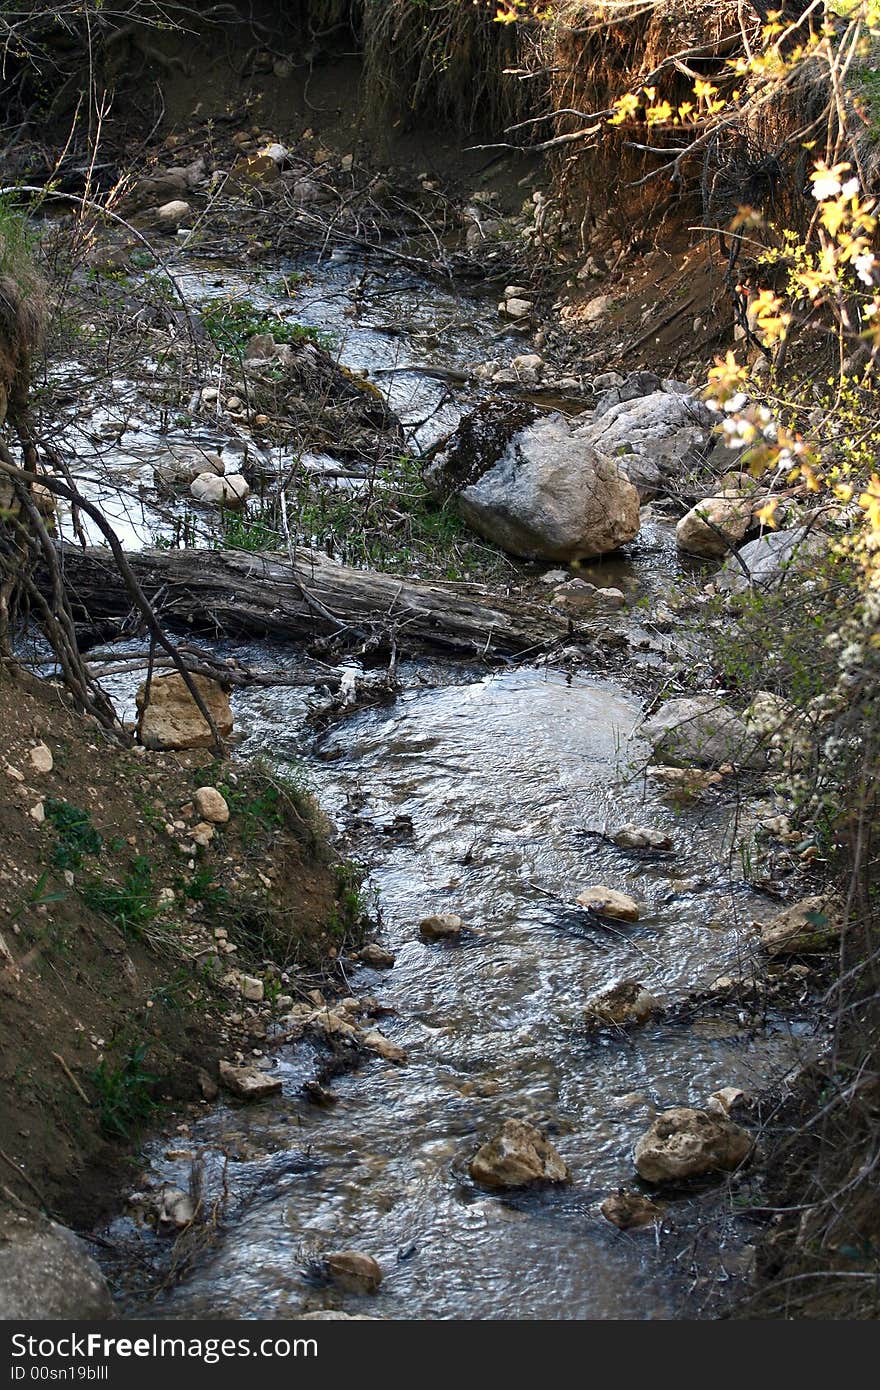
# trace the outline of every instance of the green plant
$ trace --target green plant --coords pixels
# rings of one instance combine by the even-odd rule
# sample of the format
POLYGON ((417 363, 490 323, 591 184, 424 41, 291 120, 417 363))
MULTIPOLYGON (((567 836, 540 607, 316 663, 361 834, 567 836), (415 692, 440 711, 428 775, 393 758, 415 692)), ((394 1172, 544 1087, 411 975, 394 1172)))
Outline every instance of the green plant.
POLYGON ((137 939, 143 938, 146 930, 155 919, 158 909, 154 899, 151 861, 144 856, 137 856, 131 868, 119 886, 95 880, 83 885, 82 896, 88 906, 104 914, 127 936, 137 939))
POLYGON ((98 855, 103 847, 103 838, 92 823, 89 813, 63 800, 48 796, 44 801, 44 810, 46 818, 57 832, 58 838, 51 854, 51 861, 56 868, 63 870, 81 869, 85 855, 98 855))
POLYGON ((87 1077, 95 1087, 101 1128, 109 1136, 126 1139, 147 1120, 158 1106, 152 1094, 152 1088, 160 1078, 145 1068, 148 1044, 141 1044, 130 1052, 120 1065, 114 1067, 103 1060, 87 1077))
POLYGON ((330 349, 334 344, 331 336, 315 328, 297 323, 270 311, 258 308, 247 301, 222 298, 204 301, 200 307, 207 336, 220 350, 240 356, 251 337, 262 334, 271 334, 276 342, 295 345, 308 341, 330 349))

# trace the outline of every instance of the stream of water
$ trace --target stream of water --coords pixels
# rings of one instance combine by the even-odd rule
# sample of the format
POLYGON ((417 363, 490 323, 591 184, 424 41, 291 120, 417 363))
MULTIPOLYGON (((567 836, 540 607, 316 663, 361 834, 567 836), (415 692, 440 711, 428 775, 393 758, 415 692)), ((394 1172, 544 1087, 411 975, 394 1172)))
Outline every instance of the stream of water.
MULTIPOLYGON (((414 666, 404 671, 404 691, 391 706, 357 712, 317 738, 305 726, 308 692, 279 688, 241 692, 234 697, 241 758, 259 752, 304 771, 323 807, 369 870, 395 966, 389 973, 357 969, 349 980, 354 993, 375 995, 390 1010, 381 1027, 410 1057, 402 1068, 377 1060, 333 1082, 337 1103, 326 1110, 307 1102, 300 1087, 315 1063, 310 1045, 290 1046, 277 1056, 284 1097, 268 1106, 237 1108, 220 1104, 193 1124, 185 1146, 198 1151, 209 1192, 223 1182, 231 1195, 222 1236, 179 1286, 129 1310, 151 1317, 278 1318, 326 1307, 391 1319, 641 1319, 707 1315, 714 1288, 742 1265, 747 1237, 730 1214, 724 1242, 703 1265, 697 1255, 704 1223, 719 1211, 714 1191, 692 1193, 673 1204, 674 1217, 656 1232, 623 1234, 600 1217, 597 1204, 608 1192, 633 1182, 632 1145, 660 1108, 701 1103, 723 1085, 754 1092, 778 1081, 811 1051, 807 1020, 724 1010, 686 1020, 664 1017, 624 1036, 588 1033, 582 1011, 589 995, 623 978, 639 978, 669 1006, 738 966, 748 951, 750 920, 767 909, 729 852, 733 811, 719 802, 677 812, 639 772, 648 751, 634 735, 642 704, 625 684, 547 669, 457 672, 414 666), (519 1196, 488 1195, 467 1178, 467 1162, 480 1141, 511 1115, 542 1126, 572 1169, 571 1187, 519 1196), (370 1301, 315 1284, 309 1261, 338 1248, 363 1249, 380 1261, 386 1277, 370 1301), (624 930, 595 928, 570 904, 591 883, 632 893, 643 907, 640 922, 624 930), (636 821, 670 833, 675 853, 644 861, 590 833, 636 821), (459 913, 472 933, 461 947, 426 946, 417 935, 418 920, 438 910, 459 913), (385 833, 394 820, 413 829, 402 837, 385 833)), ((398 284, 349 333, 342 358, 357 367, 436 359, 440 338, 445 363, 474 358, 495 334, 495 323, 461 300, 441 303, 440 328, 425 307, 425 288, 398 284), (420 328, 403 345, 376 328, 377 319, 391 312, 420 328)), ((657 592, 673 578, 676 560, 663 527, 648 527, 641 542, 607 571, 634 591, 657 592)), ((337 266, 302 304, 303 319, 330 328, 343 311, 346 266, 337 266)), ((393 405, 419 420, 439 403, 443 388, 410 372, 396 381, 393 405)), ((156 1179, 187 1186, 188 1161, 166 1157, 167 1141, 156 1141, 144 1156, 156 1179)), ((264 647, 238 655, 278 666, 287 655, 264 647)), ((455 406, 442 406, 430 429, 454 423, 455 406)), ((131 1238, 126 1217, 110 1233, 131 1238)))

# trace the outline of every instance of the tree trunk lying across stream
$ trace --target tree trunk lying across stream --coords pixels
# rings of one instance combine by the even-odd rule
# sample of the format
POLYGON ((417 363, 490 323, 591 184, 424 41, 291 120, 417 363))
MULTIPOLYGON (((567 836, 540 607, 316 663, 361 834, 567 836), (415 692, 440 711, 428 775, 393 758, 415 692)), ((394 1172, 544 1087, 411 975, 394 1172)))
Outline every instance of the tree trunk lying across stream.
MULTIPOLYGON (((568 636, 568 621, 539 604, 493 595, 476 586, 432 583, 346 567, 315 551, 298 547, 293 566, 286 555, 204 550, 148 550, 127 553, 128 565, 164 623, 220 637, 249 637, 314 642, 320 638, 335 649, 351 650, 373 640, 388 640, 400 653, 434 650, 465 657, 478 655, 533 656, 568 636)), ((133 606, 108 549, 62 543, 58 551, 76 618, 88 623, 127 615, 133 606)))

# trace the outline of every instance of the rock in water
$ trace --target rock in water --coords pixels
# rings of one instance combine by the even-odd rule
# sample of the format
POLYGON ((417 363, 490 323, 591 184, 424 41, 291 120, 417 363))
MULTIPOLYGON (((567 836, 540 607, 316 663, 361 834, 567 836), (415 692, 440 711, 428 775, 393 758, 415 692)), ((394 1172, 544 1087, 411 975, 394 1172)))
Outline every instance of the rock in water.
POLYGON ((600 885, 588 888, 578 895, 576 902, 595 914, 613 919, 635 922, 639 919, 639 906, 633 898, 621 892, 600 885))
POLYGON ((794 529, 769 532, 744 546, 734 555, 728 557, 714 582, 718 589, 727 592, 740 593, 751 587, 768 590, 779 588, 789 572, 795 573, 819 561, 828 548, 828 537, 804 527, 794 529))
POLYGON ((671 1109, 658 1116, 637 1143, 635 1149, 635 1165, 640 1176, 649 1183, 675 1182, 713 1172, 734 1170, 749 1156, 753 1147, 752 1135, 725 1117, 702 1110, 681 1107, 671 1109))
POLYGON ((664 832, 656 829, 628 824, 613 833, 612 838, 615 845, 622 849, 629 850, 647 850, 661 852, 670 852, 673 848, 673 842, 671 837, 664 832))
POLYGON ((282 1088, 281 1080, 251 1066, 237 1066, 222 1059, 219 1064, 219 1076, 221 1084, 234 1095, 246 1101, 259 1101, 281 1092, 282 1088))
POLYGON ((328 1275, 336 1285, 347 1292, 365 1294, 375 1293, 380 1286, 383 1278, 381 1267, 374 1258, 361 1252, 350 1250, 345 1250, 330 1253, 326 1256, 325 1263, 328 1275))
MULTIPOLYGON (((213 738, 210 728, 179 673, 175 672, 154 678, 150 686, 148 704, 146 684, 139 688, 136 699, 138 714, 138 737, 143 746, 156 750, 178 750, 213 746, 213 738)), ((229 695, 217 681, 195 674, 191 679, 212 716, 221 736, 226 737, 232 732, 233 724, 229 695)))
POLYGON ((625 980, 589 999, 585 1007, 585 1018, 588 1025, 599 1026, 623 1026, 630 1023, 643 1022, 660 1008, 659 1001, 638 980, 625 980))
POLYGON ((770 956, 826 953, 838 948, 844 918, 838 905, 823 896, 815 896, 803 900, 786 909, 761 926, 761 944, 770 956))
POLYGON ((751 524, 752 504, 740 497, 720 496, 703 499, 678 522, 676 529, 676 539, 679 549, 696 556, 707 558, 723 558, 743 539, 751 524))
POLYGON ((206 504, 235 509, 242 507, 250 494, 250 488, 244 477, 238 473, 220 476, 213 472, 203 472, 196 477, 190 486, 190 493, 196 501, 206 504))
POLYGON ((522 557, 567 561, 597 556, 613 550, 636 537, 640 524, 638 495, 613 458, 600 453, 578 438, 566 418, 558 414, 535 418, 532 408, 504 409, 490 403, 467 416, 432 464, 427 480, 442 498, 454 497, 462 517, 472 529, 509 552, 522 557))
POLYGON ((462 918, 452 913, 440 913, 423 919, 419 925, 419 934, 424 941, 457 941, 461 938, 464 927, 462 918))
POLYGON ((641 391, 634 397, 625 392, 624 397, 586 422, 575 426, 576 439, 600 453, 615 459, 623 473, 637 489, 642 500, 649 500, 670 478, 681 479, 696 465, 703 463, 711 447, 715 418, 701 400, 677 390, 651 390, 652 374, 643 374, 647 392, 641 391))
POLYGON ((728 763, 751 768, 762 768, 766 762, 766 753, 756 746, 756 737, 752 735, 743 719, 713 695, 671 699, 663 704, 659 711, 643 723, 638 732, 650 741, 657 758, 715 767, 728 763))
POLYGON ((663 1217, 663 1208, 642 1194, 619 1189, 617 1193, 608 1196, 601 1204, 600 1209, 606 1220, 623 1230, 644 1229, 656 1224, 663 1217))
POLYGON ((512 1119, 506 1121, 494 1137, 482 1145, 470 1163, 469 1172, 474 1181, 488 1188, 522 1187, 537 1183, 565 1183, 571 1181, 571 1174, 563 1159, 537 1128, 521 1120, 512 1119))

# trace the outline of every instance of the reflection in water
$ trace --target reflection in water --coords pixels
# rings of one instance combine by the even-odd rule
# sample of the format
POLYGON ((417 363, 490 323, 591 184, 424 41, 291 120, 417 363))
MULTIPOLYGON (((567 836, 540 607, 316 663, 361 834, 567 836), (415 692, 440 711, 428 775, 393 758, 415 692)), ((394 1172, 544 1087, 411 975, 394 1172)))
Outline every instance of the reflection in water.
MULTIPOLYGON (((681 1204, 676 1233, 623 1235, 597 1215, 597 1201, 633 1177, 631 1146, 659 1107, 701 1102, 723 1084, 756 1089, 790 1068, 803 1045, 790 1029, 733 1017, 716 1030, 659 1021, 622 1038, 589 1037, 582 1024, 583 1001, 594 990, 635 973, 669 1004, 737 962, 755 904, 723 863, 726 811, 675 813, 627 765, 646 751, 627 739, 639 716, 639 705, 620 687, 530 670, 404 695, 392 711, 364 711, 323 739, 311 764, 317 792, 331 816, 354 804, 365 844, 395 815, 412 818, 413 839, 384 845, 371 873, 386 924, 383 939, 398 955, 393 972, 357 971, 352 989, 374 994, 397 1011, 382 1027, 410 1053, 401 1069, 378 1060, 333 1083, 340 1102, 328 1111, 308 1105, 298 1093, 310 1057, 302 1047, 282 1059, 285 1100, 267 1110, 216 1111, 194 1128, 195 1143, 233 1152, 226 1181, 243 1200, 219 1246, 182 1286, 148 1309, 150 1316, 282 1317, 325 1305, 387 1318, 640 1319, 700 1314, 682 1251, 700 1219, 700 1198, 681 1204), (466 1162, 484 1133, 511 1115, 545 1126, 575 1175, 571 1188, 507 1198, 480 1192, 466 1179, 466 1162), (303 1273, 310 1256, 340 1247, 362 1249, 379 1258, 386 1276, 378 1297, 366 1301, 311 1285, 303 1273), (592 882, 624 889, 643 905, 639 924, 612 932, 591 926, 567 903, 592 882), (671 833, 677 853, 667 860, 641 861, 584 832, 636 820, 671 833), (438 909, 460 912, 474 933, 460 948, 426 946, 415 932, 419 918, 438 909)), ((237 718, 249 734, 245 752, 277 749, 301 714, 286 690, 239 695, 237 718)), ((156 1160, 165 1177, 181 1180, 172 1163, 156 1160)))

